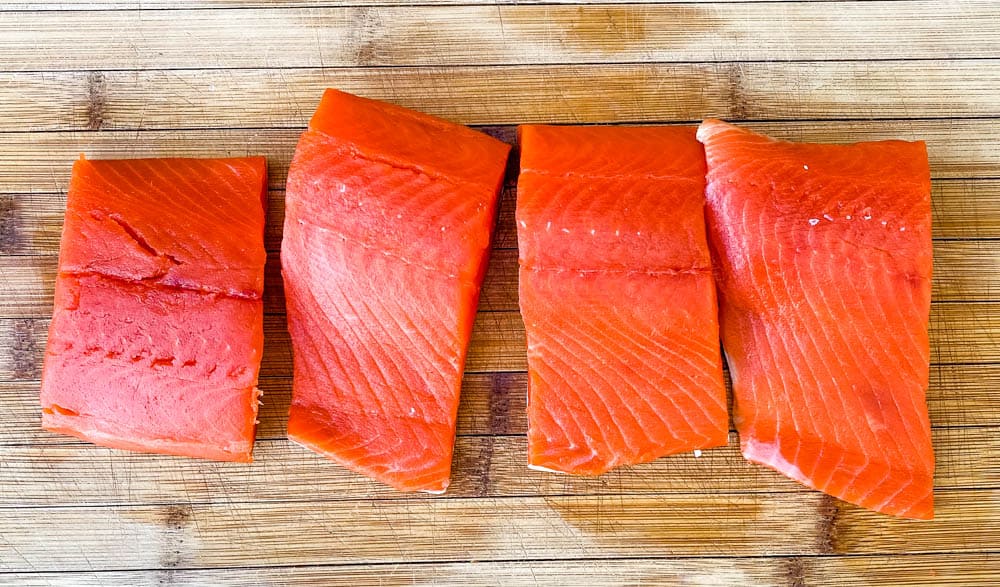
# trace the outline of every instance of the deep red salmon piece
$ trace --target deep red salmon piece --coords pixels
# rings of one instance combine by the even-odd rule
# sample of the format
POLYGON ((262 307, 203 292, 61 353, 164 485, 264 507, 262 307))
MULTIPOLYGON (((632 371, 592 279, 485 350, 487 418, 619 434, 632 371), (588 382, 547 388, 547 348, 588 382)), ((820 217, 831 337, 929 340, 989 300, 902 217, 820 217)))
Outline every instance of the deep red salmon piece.
POLYGON ((48 337, 41 389, 43 427, 114 448, 233 461, 250 461, 259 394, 256 386, 263 344, 262 309, 266 167, 263 158, 188 160, 77 161, 70 186, 56 286, 55 307, 48 337))

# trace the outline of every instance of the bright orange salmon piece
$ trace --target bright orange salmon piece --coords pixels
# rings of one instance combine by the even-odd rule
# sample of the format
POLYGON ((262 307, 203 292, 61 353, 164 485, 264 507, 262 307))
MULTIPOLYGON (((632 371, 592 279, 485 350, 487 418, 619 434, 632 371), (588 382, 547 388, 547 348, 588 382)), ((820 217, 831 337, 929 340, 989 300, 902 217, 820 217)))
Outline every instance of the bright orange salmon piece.
POLYGON ((930 176, 926 147, 922 142, 886 141, 841 145, 800 144, 775 140, 711 119, 700 126, 698 137, 705 145, 708 163, 708 215, 710 240, 717 258, 722 334, 734 386, 735 420, 745 458, 772 468, 808 486, 863 507, 898 516, 923 519, 932 518, 934 458, 925 396, 929 375, 929 320, 932 262, 930 176))
POLYGON ((293 440, 349 468, 404 491, 444 492, 449 483, 457 413, 464 362, 490 245, 492 225, 509 146, 471 129, 399 107, 328 89, 298 147, 288 175, 282 261, 289 325, 294 351, 294 381, 288 433, 293 440))
POLYGON ((718 336, 717 308, 703 213, 705 162, 692 127, 577 127, 521 126, 521 167, 516 214, 520 255, 520 304, 528 341, 529 395, 528 463, 533 468, 593 476, 619 466, 649 461, 669 454, 724 445, 727 441, 728 421, 718 336))

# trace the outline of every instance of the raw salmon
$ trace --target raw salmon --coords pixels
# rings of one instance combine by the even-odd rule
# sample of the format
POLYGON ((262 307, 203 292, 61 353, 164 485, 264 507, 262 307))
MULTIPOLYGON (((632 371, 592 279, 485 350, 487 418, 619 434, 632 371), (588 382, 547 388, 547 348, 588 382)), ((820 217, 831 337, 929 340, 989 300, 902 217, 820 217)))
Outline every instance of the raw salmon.
POLYGON ((448 487, 463 366, 489 250, 495 210, 509 146, 471 129, 399 107, 328 89, 299 144, 288 177, 282 259, 289 327, 294 349, 294 379, 288 433, 293 440, 345 466, 404 491, 442 492, 448 487))
POLYGON ((43 427, 109 447, 232 461, 250 461, 259 396, 256 386, 263 342, 262 321, 266 164, 263 158, 92 161, 81 158, 73 167, 61 245, 54 310, 45 357, 41 393, 43 427))
POLYGON ((929 369, 928 323, 930 306, 932 255, 929 165, 923 142, 886 141, 843 145, 798 144, 773 140, 719 121, 705 121, 697 135, 705 145, 708 164, 708 220, 719 284, 723 341, 734 384, 735 418, 745 458, 768 466, 808 486, 866 508, 903 517, 931 519, 934 460, 925 396, 929 369))
POLYGON ((705 161, 693 127, 579 127, 525 126, 520 129, 521 165, 516 212, 520 263, 520 304, 528 341, 529 393, 529 467, 582 475, 597 475, 617 466, 648 461, 664 455, 726 444, 728 419, 718 336, 717 307, 703 212, 705 161))

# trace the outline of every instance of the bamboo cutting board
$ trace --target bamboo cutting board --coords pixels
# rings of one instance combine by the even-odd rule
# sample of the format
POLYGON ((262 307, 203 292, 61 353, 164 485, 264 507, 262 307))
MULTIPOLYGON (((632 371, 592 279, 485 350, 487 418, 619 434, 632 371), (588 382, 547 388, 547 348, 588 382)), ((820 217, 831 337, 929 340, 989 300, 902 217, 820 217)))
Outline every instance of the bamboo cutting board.
POLYGON ((39 2, 13 0, 0 6, 0 403, 0 585, 222 584, 687 585, 999 584, 1000 576, 1000 4, 993 2, 716 1, 553 4, 499 0, 428 0, 415 8, 399 0, 130 0, 39 2), (781 138, 838 142, 884 138, 927 139, 932 163, 935 253, 930 406, 938 465, 934 522, 909 522, 874 514, 813 492, 740 458, 734 434, 727 448, 668 458, 587 480, 526 470, 524 336, 517 308, 513 173, 503 196, 498 231, 468 361, 451 489, 441 497, 397 494, 290 444, 283 435, 291 372, 278 263, 284 176, 294 144, 325 87, 335 87, 472 124, 513 142, 513 124, 532 122, 595 123, 694 122, 709 116, 734 120, 781 138), (42 432, 37 397, 69 167, 81 151, 92 157, 268 155, 271 171, 263 409, 253 464, 248 466, 118 452, 42 432))

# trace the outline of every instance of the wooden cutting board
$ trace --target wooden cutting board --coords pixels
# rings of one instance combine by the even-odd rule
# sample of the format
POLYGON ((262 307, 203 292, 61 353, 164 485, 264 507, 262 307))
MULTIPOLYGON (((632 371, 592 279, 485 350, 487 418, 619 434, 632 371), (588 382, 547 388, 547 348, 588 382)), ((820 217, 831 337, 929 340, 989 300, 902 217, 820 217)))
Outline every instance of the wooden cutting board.
POLYGON ((996 2, 703 2, 582 5, 483 0, 425 0, 419 8, 398 0, 129 0, 38 2, 13 0, 0 7, 0 415, 0 584, 317 584, 593 585, 670 584, 722 585, 999 584, 1000 569, 1000 5, 996 2), (517 307, 513 174, 504 193, 496 243, 472 343, 463 394, 452 488, 442 497, 397 494, 288 443, 283 433, 292 375, 277 262, 285 171, 296 141, 325 86, 391 101, 476 126, 512 142, 514 124, 528 122, 595 123, 694 122, 708 116, 728 118, 783 138, 840 142, 881 138, 926 139, 932 161, 936 268, 932 317, 933 363, 929 398, 938 464, 935 522, 909 522, 874 514, 806 489, 740 458, 734 435, 728 448, 674 457, 587 480, 525 469, 525 342, 517 307), (261 386, 266 392, 253 465, 223 464, 105 450, 39 429, 38 386, 69 167, 80 151, 92 157, 267 155, 272 169, 265 357, 261 386))

